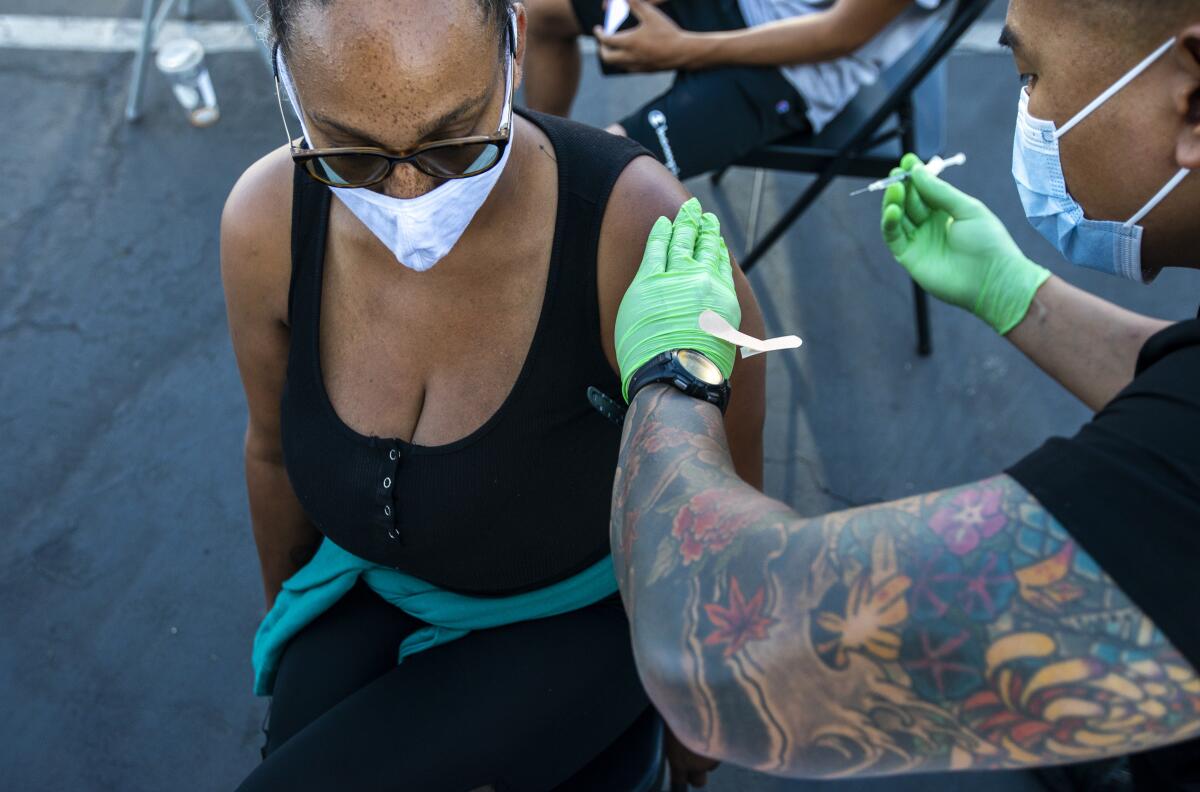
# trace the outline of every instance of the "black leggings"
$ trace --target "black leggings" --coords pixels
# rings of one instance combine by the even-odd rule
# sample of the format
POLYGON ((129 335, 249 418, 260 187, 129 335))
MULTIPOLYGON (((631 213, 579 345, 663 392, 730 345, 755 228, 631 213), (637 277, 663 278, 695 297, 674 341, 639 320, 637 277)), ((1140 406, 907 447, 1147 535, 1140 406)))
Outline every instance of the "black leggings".
POLYGON ((633 664, 626 616, 616 596, 572 613, 480 631, 396 662, 399 643, 422 624, 386 602, 360 581, 337 604, 297 635, 286 647, 278 669, 271 708, 265 759, 238 788, 243 792, 266 790, 408 790, 462 792, 490 784, 499 792, 551 791, 614 742, 649 705, 633 664))

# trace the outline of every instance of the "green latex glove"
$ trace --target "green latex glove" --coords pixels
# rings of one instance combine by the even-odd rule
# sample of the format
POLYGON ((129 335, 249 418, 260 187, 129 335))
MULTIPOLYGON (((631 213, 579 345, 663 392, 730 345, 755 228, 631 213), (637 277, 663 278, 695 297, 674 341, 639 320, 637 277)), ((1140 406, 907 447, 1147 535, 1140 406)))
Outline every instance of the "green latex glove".
POLYGON ((1024 256, 997 217, 984 204, 927 172, 917 155, 907 153, 893 174, 908 170, 912 175, 907 181, 889 186, 882 202, 882 233, 887 246, 916 282, 935 297, 975 313, 1002 335, 1021 323, 1038 289, 1051 274, 1024 256))
POLYGON ((616 319, 615 344, 622 382, 622 392, 628 402, 628 383, 638 369, 657 354, 676 349, 692 349, 707 356, 728 379, 733 370, 735 346, 708 334, 698 327, 698 316, 710 308, 735 327, 740 325, 741 314, 733 282, 730 258, 716 216, 703 212, 697 199, 693 198, 682 205, 673 224, 665 217, 660 217, 651 230, 639 270, 623 298, 616 319))

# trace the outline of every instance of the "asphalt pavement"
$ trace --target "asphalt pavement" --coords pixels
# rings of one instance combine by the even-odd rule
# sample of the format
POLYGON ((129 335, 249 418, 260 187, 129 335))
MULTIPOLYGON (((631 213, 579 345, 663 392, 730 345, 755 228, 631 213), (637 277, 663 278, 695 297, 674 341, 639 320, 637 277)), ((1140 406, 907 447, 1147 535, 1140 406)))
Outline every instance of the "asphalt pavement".
MULTIPOLYGON (((190 128, 160 75, 150 73, 143 120, 130 126, 122 118, 131 54, 0 48, 6 181, 0 193, 0 627, 0 787, 15 790, 230 790, 257 762, 264 702, 251 696, 250 642, 263 608, 240 459, 246 412, 226 327, 218 264, 218 218, 227 191, 247 164, 284 141, 271 81, 255 53, 233 52, 209 57, 223 116, 211 129, 190 128)), ((932 304, 933 355, 916 356, 909 281, 878 239, 878 201, 846 195, 861 182, 837 182, 752 273, 772 333, 798 333, 806 340, 801 352, 770 357, 767 490, 807 513, 885 500, 996 474, 1053 434, 1071 434, 1089 413, 982 323, 953 308, 932 304)), ((948 148, 972 157, 949 178, 992 205, 1027 253, 1074 283, 1136 310, 1174 319, 1195 315, 1200 273, 1169 271, 1150 289, 1068 267, 1027 225, 1008 174, 1018 82, 1007 56, 963 53, 950 58, 948 148)), ((1038 784, 1022 773, 804 785, 724 767, 710 782, 714 790, 1037 790, 1038 784)), ((664 76, 603 79, 588 58, 577 118, 607 124, 667 85, 664 76)), ((753 172, 733 171, 717 191, 701 178, 687 185, 723 218, 731 250, 744 251, 753 172)), ((141 4, 134 0, 0 0, 0 14, 137 17, 141 4)), ((770 223, 807 182, 806 176, 767 174, 759 230, 770 223)), ((228 18, 224 2, 195 0, 200 17, 228 18)))

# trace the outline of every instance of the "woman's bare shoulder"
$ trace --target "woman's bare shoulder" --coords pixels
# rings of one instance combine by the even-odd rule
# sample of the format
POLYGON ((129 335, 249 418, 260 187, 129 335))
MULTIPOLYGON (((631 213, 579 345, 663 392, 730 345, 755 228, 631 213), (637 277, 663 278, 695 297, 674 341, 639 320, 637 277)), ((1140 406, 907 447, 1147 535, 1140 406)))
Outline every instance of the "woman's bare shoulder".
POLYGON ((608 201, 603 220, 598 253, 602 291, 607 280, 611 280, 610 288, 615 288, 619 300, 639 267, 647 236, 658 216, 667 216, 673 219, 680 205, 691 197, 690 193, 661 163, 649 156, 642 156, 631 161, 618 177, 608 201))
POLYGON ((667 216, 673 219, 680 205, 692 196, 661 163, 649 156, 641 156, 631 161, 620 174, 609 197, 603 218, 597 253, 597 280, 601 325, 602 345, 611 364, 616 367, 613 337, 616 315, 621 300, 640 264, 649 231, 659 216, 667 216))
POLYGON ((248 167, 232 188, 223 208, 220 233, 222 276, 228 295, 251 297, 259 304, 264 298, 273 312, 283 311, 282 316, 286 316, 286 300, 291 268, 290 248, 293 167, 287 145, 270 152, 248 167))

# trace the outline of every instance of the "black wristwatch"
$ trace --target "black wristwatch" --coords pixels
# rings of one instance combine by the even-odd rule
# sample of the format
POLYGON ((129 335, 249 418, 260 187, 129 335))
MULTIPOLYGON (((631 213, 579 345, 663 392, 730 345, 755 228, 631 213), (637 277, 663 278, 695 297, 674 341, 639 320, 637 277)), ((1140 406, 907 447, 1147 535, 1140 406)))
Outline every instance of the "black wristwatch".
POLYGON ((650 384, 660 382, 670 384, 686 394, 714 404, 724 413, 730 397, 730 386, 716 365, 708 358, 695 350, 681 349, 659 354, 642 365, 634 374, 630 380, 628 391, 630 403, 640 389, 650 384))

